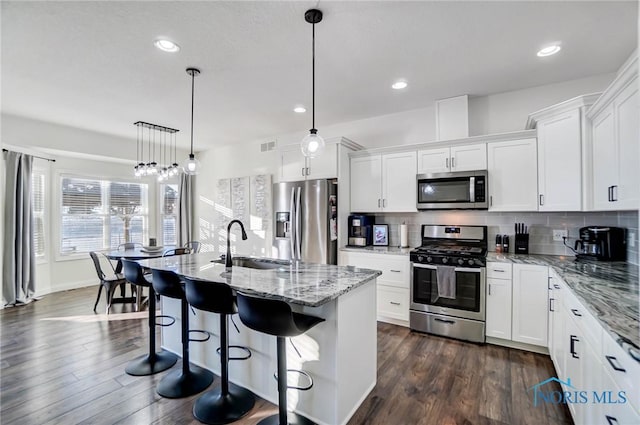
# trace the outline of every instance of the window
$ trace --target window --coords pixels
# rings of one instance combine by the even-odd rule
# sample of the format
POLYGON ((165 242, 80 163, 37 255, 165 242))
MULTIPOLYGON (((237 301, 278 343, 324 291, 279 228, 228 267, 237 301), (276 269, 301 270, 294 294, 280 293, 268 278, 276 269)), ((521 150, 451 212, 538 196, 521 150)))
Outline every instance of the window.
POLYGON ((32 205, 33 215, 34 237, 35 255, 37 260, 45 260, 46 256, 45 221, 45 212, 46 200, 45 196, 46 172, 41 169, 33 169, 32 174, 32 205))
POLYGON ((178 184, 160 184, 160 220, 162 227, 162 241, 163 245, 177 245, 177 220, 178 204, 179 200, 178 195, 178 184))
POLYGON ((121 243, 130 242, 143 243, 147 236, 148 210, 147 184, 121 182, 79 177, 61 176, 61 229, 60 254, 69 255, 118 247, 121 243))

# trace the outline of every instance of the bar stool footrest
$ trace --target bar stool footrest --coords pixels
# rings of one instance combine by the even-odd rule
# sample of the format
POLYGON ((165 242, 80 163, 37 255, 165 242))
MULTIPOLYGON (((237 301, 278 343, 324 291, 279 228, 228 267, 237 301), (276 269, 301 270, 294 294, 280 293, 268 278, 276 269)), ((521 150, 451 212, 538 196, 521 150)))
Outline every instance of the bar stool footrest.
POLYGON ((189 330, 189 334, 193 332, 196 333, 204 334, 206 336, 202 338, 189 338, 190 343, 191 342, 204 342, 208 341, 211 337, 211 333, 205 330, 189 330))
POLYGON ((169 323, 166 323, 156 322, 156 326, 165 327, 173 325, 176 321, 176 318, 172 316, 166 315, 156 315, 156 320, 160 319, 161 321, 167 319, 165 320, 169 320, 169 323))
MULTIPOLYGON (((294 389, 302 391, 306 391, 311 389, 313 386, 313 379, 309 373, 305 371, 297 369, 287 369, 287 372, 294 372, 304 376, 309 380, 309 384, 306 386, 287 386, 288 389, 294 389)), ((274 373, 274 377, 277 382, 278 378, 278 377, 277 373, 274 373)))
MULTIPOLYGON (((246 360, 250 358, 251 358, 252 354, 251 350, 248 347, 236 345, 229 345, 229 349, 238 349, 243 351, 247 354, 244 356, 229 356, 228 360, 246 360)), ((218 355, 221 355, 221 347, 217 347, 216 351, 218 355)))

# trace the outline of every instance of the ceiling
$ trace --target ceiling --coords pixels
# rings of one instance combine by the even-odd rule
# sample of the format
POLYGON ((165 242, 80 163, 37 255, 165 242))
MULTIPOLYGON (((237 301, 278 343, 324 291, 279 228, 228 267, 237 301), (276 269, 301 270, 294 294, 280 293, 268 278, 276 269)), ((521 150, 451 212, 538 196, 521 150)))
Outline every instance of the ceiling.
POLYGON ((128 137, 135 138, 134 122, 140 120, 180 129, 179 144, 188 146, 191 81, 184 69, 193 65, 203 72, 195 79, 195 146, 198 151, 215 145, 259 139, 310 128, 311 78, 311 26, 302 19, 306 9, 317 5, 324 13, 324 20, 316 26, 317 128, 338 123, 428 106, 436 99, 465 94, 480 96, 615 71, 637 45, 637 2, 520 2, 449 2, 265 1, 157 2, 145 1, 1 2, 2 82, 2 112, 128 137), (161 35, 171 38, 182 47, 178 54, 160 52, 152 42, 161 35), (562 42, 562 52, 549 58, 536 58, 536 50, 553 41, 562 42), (392 81, 404 77, 410 86, 401 92, 390 89, 392 81), (296 114, 291 111, 298 103, 307 106, 307 114, 296 114))

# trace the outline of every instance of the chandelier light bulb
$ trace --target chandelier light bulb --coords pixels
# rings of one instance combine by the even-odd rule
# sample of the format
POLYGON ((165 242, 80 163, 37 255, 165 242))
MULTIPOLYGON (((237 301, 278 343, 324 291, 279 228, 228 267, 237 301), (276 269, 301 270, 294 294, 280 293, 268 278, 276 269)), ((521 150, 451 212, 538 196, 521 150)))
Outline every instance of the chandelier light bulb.
POLYGON ((311 158, 315 157, 323 151, 325 146, 325 142, 323 138, 317 134, 317 130, 312 129, 308 135, 304 137, 301 143, 301 150, 304 156, 311 158))

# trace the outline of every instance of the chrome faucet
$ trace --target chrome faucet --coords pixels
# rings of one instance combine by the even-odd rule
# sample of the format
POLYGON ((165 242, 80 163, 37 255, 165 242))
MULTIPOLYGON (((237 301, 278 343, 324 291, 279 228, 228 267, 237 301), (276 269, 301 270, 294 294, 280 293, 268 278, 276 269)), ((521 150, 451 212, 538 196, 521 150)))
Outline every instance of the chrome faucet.
POLYGON ((228 224, 227 233, 227 241, 225 261, 225 268, 228 273, 232 270, 232 264, 231 249, 230 238, 231 228, 234 223, 238 223, 240 225, 242 233, 242 240, 247 240, 248 238, 244 228, 243 224, 240 220, 234 219, 228 224))

